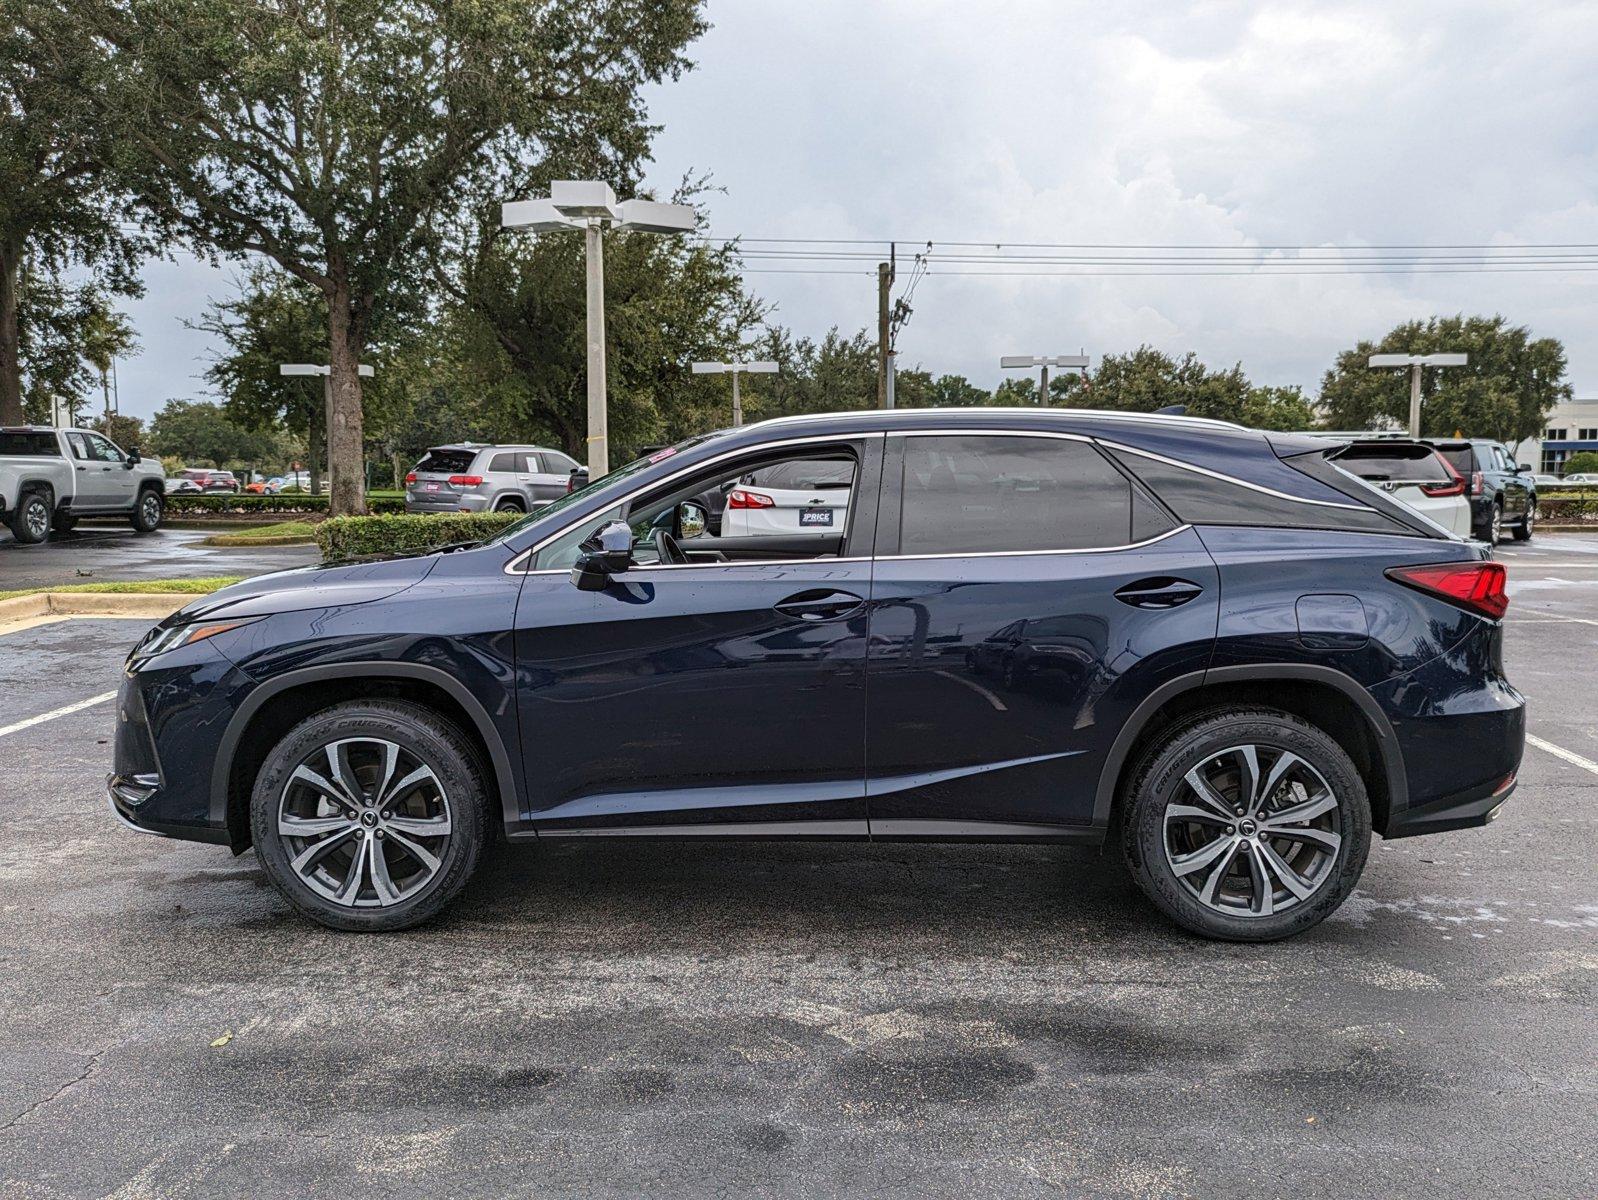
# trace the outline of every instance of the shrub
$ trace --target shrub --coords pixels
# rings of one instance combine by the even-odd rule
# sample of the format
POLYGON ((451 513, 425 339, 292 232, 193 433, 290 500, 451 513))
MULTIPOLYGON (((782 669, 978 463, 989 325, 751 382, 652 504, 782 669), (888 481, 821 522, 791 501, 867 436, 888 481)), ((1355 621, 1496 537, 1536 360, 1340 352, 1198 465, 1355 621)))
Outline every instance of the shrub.
POLYGON ((1598 472, 1598 452, 1588 451, 1580 451, 1569 456, 1563 463, 1563 474, 1567 475, 1572 474, 1598 472))
MULTIPOLYGON (((174 494, 167 497, 167 512, 173 516, 216 514, 248 515, 281 513, 288 514, 315 514, 328 512, 329 500, 325 495, 317 496, 304 493, 284 493, 276 495, 241 493, 174 494)), ((404 513, 404 498, 382 497, 368 497, 368 507, 375 514, 404 513)))
POLYGON ((336 562, 378 553, 421 552, 463 542, 480 540, 496 533, 519 518, 522 514, 509 512, 467 514, 394 514, 328 519, 317 527, 316 538, 325 561, 336 562))
POLYGON ((1538 494, 1538 516, 1545 523, 1583 523, 1598 520, 1598 492, 1584 491, 1566 492, 1549 489, 1538 494))

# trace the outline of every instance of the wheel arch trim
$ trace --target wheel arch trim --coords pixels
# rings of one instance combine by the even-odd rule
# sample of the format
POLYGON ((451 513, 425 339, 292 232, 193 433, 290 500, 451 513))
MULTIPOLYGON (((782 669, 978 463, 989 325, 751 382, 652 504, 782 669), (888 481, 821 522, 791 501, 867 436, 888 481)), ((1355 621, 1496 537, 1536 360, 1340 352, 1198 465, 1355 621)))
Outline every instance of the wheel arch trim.
POLYGON ((1347 674, 1325 665, 1283 664, 1229 666, 1193 672, 1163 683, 1138 705, 1114 740, 1102 766, 1095 798, 1092 823, 1099 829, 1108 829, 1122 772, 1138 738, 1162 708, 1179 695, 1199 688, 1235 683, 1308 682, 1328 685, 1356 705, 1374 739, 1389 794, 1389 820, 1408 809, 1408 789, 1401 748, 1390 720, 1372 695, 1347 674))
POLYGON ((412 680, 437 686, 457 702, 469 718, 487 749, 501 804, 503 825, 508 829, 520 821, 520 793, 511 758, 494 723, 482 705, 462 683, 439 668, 414 663, 380 662, 344 663, 300 669, 272 677, 255 688, 234 713, 221 738, 211 774, 210 821, 220 829, 228 828, 229 781, 238 749, 252 720, 262 707, 275 696, 294 687, 337 679, 359 678, 412 680))

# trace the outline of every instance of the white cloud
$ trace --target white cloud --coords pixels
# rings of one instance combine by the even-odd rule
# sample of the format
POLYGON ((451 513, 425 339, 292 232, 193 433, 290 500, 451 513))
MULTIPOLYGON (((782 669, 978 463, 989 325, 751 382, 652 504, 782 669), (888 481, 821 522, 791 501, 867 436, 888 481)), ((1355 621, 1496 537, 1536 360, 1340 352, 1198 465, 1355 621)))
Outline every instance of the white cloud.
MULTIPOLYGON (((1598 75, 1598 23, 1590 4, 1502 4, 1485 1, 1249 3, 1236 2, 1084 4, 950 0, 711 0, 712 32, 693 50, 699 69, 651 94, 652 115, 664 125, 650 181, 668 189, 686 169, 710 170, 728 193, 713 202, 715 232, 744 236, 1213 244, 1598 242, 1598 75)), ((1223 365, 1240 360, 1254 379, 1313 387, 1337 350, 1413 316, 1497 311, 1566 342, 1577 392, 1598 395, 1598 274, 1496 274, 1155 278, 995 278, 934 275, 922 284, 901 346, 907 360, 993 384, 1000 353, 1126 350, 1144 341, 1223 365)), ((177 326, 227 281, 194 264, 151 273, 151 296, 136 311, 147 354, 123 373, 124 405, 141 412, 189 389, 200 341, 177 326)), ((750 282, 798 332, 875 327, 875 287, 870 262, 853 275, 750 274, 750 282)))

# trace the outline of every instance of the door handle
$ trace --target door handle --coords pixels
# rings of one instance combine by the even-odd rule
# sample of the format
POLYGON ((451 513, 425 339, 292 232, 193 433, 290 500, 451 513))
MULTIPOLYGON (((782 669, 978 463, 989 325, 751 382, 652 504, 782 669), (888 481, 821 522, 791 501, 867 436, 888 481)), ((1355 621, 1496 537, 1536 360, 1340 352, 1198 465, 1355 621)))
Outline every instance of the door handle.
POLYGON ((87 467, 83 465, 77 465, 76 468, 77 471, 87 471, 87 467))
POLYGON ((1149 609, 1167 609, 1180 606, 1198 597, 1203 591, 1202 587, 1188 580, 1172 577, 1151 577, 1127 584, 1115 591, 1115 598, 1130 606, 1149 609))
POLYGON ((774 609, 781 614, 812 622, 834 619, 848 614, 860 608, 864 603, 863 598, 852 593, 831 589, 813 589, 790 596, 774 605, 774 609))

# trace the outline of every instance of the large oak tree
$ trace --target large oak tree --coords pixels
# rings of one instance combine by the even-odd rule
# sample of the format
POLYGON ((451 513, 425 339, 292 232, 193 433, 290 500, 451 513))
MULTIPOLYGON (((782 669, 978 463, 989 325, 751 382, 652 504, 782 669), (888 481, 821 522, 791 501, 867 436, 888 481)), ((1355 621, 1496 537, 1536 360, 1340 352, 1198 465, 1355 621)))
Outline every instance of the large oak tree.
POLYGON ((685 69, 684 49, 704 28, 697 0, 246 0, 77 0, 71 8, 102 60, 85 79, 119 148, 122 177, 150 215, 173 223, 196 248, 228 256, 263 255, 320 292, 327 305, 327 360, 332 369, 331 506, 334 513, 364 512, 362 385, 356 369, 374 334, 388 321, 415 317, 427 309, 426 279, 446 231, 462 210, 490 212, 561 170, 577 169, 624 183, 646 153, 650 134, 639 89, 685 69))

